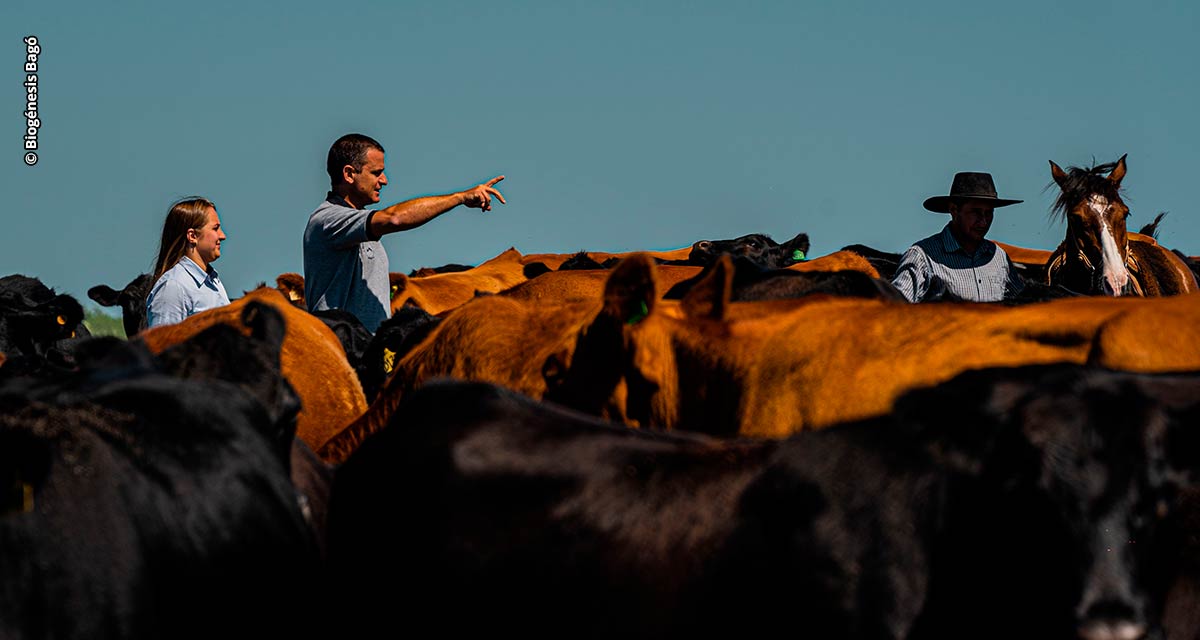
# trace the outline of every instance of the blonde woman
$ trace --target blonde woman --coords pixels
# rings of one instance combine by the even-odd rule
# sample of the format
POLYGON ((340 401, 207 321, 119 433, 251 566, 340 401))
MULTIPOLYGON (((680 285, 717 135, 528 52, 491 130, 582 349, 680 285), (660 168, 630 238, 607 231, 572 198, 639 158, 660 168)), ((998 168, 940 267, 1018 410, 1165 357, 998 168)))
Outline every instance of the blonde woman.
POLYGON ((176 202, 168 212, 163 228, 159 251, 155 266, 155 281, 147 300, 147 326, 152 327, 180 322, 191 315, 230 303, 227 294, 212 263, 221 256, 220 245, 226 238, 213 202, 204 198, 194 197, 176 202))

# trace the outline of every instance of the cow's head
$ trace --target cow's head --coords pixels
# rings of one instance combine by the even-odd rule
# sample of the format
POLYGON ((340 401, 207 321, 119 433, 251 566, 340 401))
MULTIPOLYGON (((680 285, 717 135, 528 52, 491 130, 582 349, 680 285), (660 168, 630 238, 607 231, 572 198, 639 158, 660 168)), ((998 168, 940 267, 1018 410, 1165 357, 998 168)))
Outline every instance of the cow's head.
POLYGON ((87 293, 88 297, 102 306, 118 306, 122 309, 123 326, 127 337, 132 337, 147 328, 147 322, 146 301, 154 282, 153 276, 149 274, 140 274, 119 291, 103 284, 92 287, 87 293))
POLYGON ((285 321, 280 312, 266 304, 251 300, 242 308, 241 321, 249 330, 250 336, 227 324, 218 323, 203 330, 192 337, 161 352, 158 357, 163 369, 176 377, 200 380, 221 380, 235 384, 260 403, 266 411, 269 430, 262 434, 274 443, 281 461, 288 464, 292 442, 296 434, 296 420, 300 407, 300 400, 293 387, 281 373, 280 358, 286 331, 285 321))
POLYGON ((809 242, 807 234, 801 233, 792 239, 782 244, 776 243, 771 237, 764 234, 749 234, 730 240, 704 240, 695 243, 689 256, 689 263, 705 266, 711 265, 722 255, 744 258, 764 269, 778 269, 805 260, 809 249, 809 242))
POLYGON ((305 295, 305 285, 303 276, 297 273, 290 272, 281 274, 276 277, 276 288, 296 307, 307 310, 305 295))
POLYGON ((1179 548, 1164 544, 1180 490, 1190 485, 1195 471, 1200 468, 1200 377, 1125 374, 1065 365, 967 373, 944 386, 938 400, 913 396, 897 404, 898 411, 940 416, 925 421, 945 427, 940 437, 931 439, 943 459, 966 467, 982 487, 969 510, 978 526, 954 542, 971 557, 971 571, 988 576, 1001 601, 1012 602, 1012 623, 1092 640, 1154 636, 1167 580, 1160 572, 1179 561, 1179 548))
POLYGON ((680 422, 680 378, 696 372, 682 371, 677 362, 675 341, 686 332, 680 331, 681 323, 722 322, 728 302, 732 267, 727 256, 721 257, 708 276, 696 284, 675 310, 664 310, 657 297, 655 262, 646 254, 636 254, 619 263, 607 280, 600 310, 584 323, 573 344, 547 359, 543 369, 547 389, 546 398, 583 411, 635 426, 673 428, 680 422))
POLYGON ((61 364, 59 360, 64 354, 63 348, 69 350, 69 339, 90 335, 83 323, 84 312, 80 304, 72 296, 56 293, 36 279, 20 275, 11 275, 0 279, 0 350, 7 354, 10 367, 32 371, 44 363, 61 364))

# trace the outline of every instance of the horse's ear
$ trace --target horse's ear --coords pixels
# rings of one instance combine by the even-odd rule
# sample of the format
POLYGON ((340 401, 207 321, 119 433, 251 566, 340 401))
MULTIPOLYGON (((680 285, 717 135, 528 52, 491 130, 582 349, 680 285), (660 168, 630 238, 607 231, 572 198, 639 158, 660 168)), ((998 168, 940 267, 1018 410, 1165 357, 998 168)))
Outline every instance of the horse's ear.
POLYGON ((1116 165, 1108 177, 1108 179, 1115 187, 1119 187, 1122 180, 1126 173, 1126 158, 1127 154, 1121 156, 1116 165))
POLYGON ((1064 187, 1064 182, 1066 181, 1067 177, 1066 173, 1055 163, 1051 160, 1049 162, 1052 176, 1055 182, 1062 188, 1064 187))

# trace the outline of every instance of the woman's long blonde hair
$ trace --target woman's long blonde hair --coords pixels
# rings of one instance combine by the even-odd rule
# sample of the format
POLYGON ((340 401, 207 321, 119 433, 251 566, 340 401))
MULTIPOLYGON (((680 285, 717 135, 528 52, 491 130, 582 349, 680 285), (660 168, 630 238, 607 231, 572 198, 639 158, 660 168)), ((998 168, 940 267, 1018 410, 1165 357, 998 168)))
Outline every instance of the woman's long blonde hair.
POLYGON ((210 207, 215 209, 215 205, 204 197, 189 197, 173 204, 165 219, 157 258, 154 270, 154 281, 158 280, 165 272, 175 266, 184 255, 188 249, 187 232, 192 229, 201 230, 207 222, 207 211, 210 207))

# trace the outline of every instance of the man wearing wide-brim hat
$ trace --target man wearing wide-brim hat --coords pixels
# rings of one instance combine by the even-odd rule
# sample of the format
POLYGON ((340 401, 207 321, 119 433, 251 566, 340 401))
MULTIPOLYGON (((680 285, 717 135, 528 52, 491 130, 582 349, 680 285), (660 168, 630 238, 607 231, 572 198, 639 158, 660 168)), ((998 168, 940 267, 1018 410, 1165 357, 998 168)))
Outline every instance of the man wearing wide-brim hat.
POLYGON ((991 174, 977 172, 962 172, 955 174, 949 195, 929 197, 924 203, 925 209, 937 213, 950 213, 951 219, 941 232, 917 242, 903 256, 892 282, 910 302, 917 302, 944 299, 991 302, 1014 296, 1022 290, 1023 283, 1004 250, 985 238, 993 219, 994 209, 1023 202, 1019 200, 998 198, 991 174))

